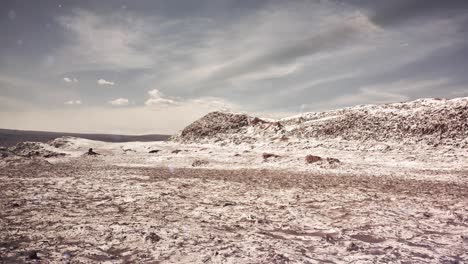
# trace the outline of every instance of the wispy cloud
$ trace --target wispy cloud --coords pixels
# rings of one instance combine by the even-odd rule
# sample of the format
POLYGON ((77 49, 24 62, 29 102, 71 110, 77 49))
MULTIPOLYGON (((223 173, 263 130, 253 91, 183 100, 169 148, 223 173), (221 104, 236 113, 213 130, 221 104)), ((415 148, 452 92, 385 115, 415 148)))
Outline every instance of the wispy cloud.
POLYGON ((113 86, 115 83, 112 81, 108 81, 104 79, 100 79, 96 82, 100 85, 109 85, 113 86))
POLYGON ((152 64, 151 59, 145 55, 141 47, 142 42, 145 38, 144 33, 139 28, 145 26, 142 21, 132 16, 120 13, 109 16, 100 16, 92 12, 86 11, 82 9, 76 9, 72 16, 62 16, 57 19, 58 23, 66 30, 70 45, 65 46, 60 52, 59 56, 64 58, 72 56, 71 65, 77 69, 102 68, 114 68, 118 69, 147 67, 152 64))
POLYGON ((82 103, 82 101, 80 100, 70 100, 63 103, 66 105, 81 105, 82 103))
POLYGON ((150 97, 145 103, 146 106, 164 106, 173 105, 177 104, 174 100, 166 98, 164 96, 158 89, 154 89, 148 92, 148 93, 150 97))
POLYGON ((125 106, 129 105, 129 100, 125 98, 117 98, 119 99, 115 99, 108 102, 110 104, 114 106, 125 106))
POLYGON ((79 81, 77 80, 79 79, 75 78, 64 77, 63 80, 68 83, 72 83, 72 82, 76 83, 79 81))

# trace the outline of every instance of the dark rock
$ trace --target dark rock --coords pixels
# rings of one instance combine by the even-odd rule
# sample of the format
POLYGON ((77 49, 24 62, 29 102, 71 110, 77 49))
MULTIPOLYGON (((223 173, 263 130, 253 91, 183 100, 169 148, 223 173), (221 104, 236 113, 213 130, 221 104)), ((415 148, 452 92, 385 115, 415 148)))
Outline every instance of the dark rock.
POLYGON ((151 154, 160 152, 160 150, 150 150, 149 153, 151 153, 151 154))
POLYGON ((275 154, 269 153, 263 153, 262 155, 263 159, 267 159, 273 157, 273 158, 277 158, 281 156, 275 154))
POLYGON ((233 156, 237 157, 241 156, 241 155, 237 153, 233 156))
POLYGON ((93 151, 93 148, 89 148, 88 152, 85 154, 90 155, 100 155, 100 154, 93 151))
POLYGON ((192 163, 192 167, 197 167, 204 166, 209 164, 209 162, 205 160, 196 160, 192 163))
POLYGON ((173 150, 171 153, 177 154, 183 150, 175 149, 177 150, 173 150))
POLYGON ((348 251, 358 251, 359 249, 359 247, 353 242, 352 242, 348 245, 347 250, 348 251))
POLYGON ((427 212, 424 212, 423 215, 424 217, 428 218, 432 217, 432 214, 427 212))
POLYGON ((27 258, 31 260, 38 260, 40 259, 38 255, 38 252, 34 250, 30 250, 32 251, 27 252, 27 258))
POLYGON ((340 160, 339 160, 335 158, 326 158, 326 161, 330 164, 335 164, 340 163, 340 160))
POLYGON ((318 156, 312 155, 307 155, 305 158, 306 163, 313 163, 317 162, 322 161, 322 158, 318 156))
POLYGON ((158 235, 153 232, 151 232, 146 236, 145 240, 150 242, 152 243, 156 243, 163 239, 158 235))

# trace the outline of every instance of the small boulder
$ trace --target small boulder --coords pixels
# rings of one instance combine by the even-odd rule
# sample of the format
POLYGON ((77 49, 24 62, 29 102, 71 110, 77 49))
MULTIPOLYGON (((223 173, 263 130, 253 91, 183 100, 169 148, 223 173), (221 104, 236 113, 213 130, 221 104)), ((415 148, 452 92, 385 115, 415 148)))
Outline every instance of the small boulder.
POLYGON ((27 252, 27 258, 31 260, 38 260, 40 259, 37 253, 38 252, 34 250, 30 250, 32 251, 27 252))
POLYGON ((90 155, 101 155, 93 151, 93 148, 89 148, 88 152, 85 154, 90 155))
POLYGON ((158 235, 153 232, 150 232, 145 238, 145 240, 151 242, 151 243, 155 243, 159 242, 162 238, 158 235))
POLYGON ((265 158, 265 160, 269 158, 277 158, 281 156, 275 154, 269 153, 263 153, 262 156, 264 160, 265 158))
POLYGON ((348 251, 358 251, 360 249, 358 245, 353 242, 352 242, 348 245, 347 250, 348 251))
POLYGON ((204 166, 209 164, 209 162, 205 160, 196 160, 192 163, 192 167, 197 167, 204 166))
POLYGON ((307 155, 305 158, 306 163, 310 163, 309 164, 321 161, 324 160, 321 157, 313 155, 307 155))
POLYGON ((150 154, 154 154, 160 152, 160 150, 150 150, 149 152, 150 154))
POLYGON ((334 164, 340 163, 340 160, 339 160, 335 158, 328 158, 330 157, 326 158, 326 160, 329 164, 333 165, 334 164))

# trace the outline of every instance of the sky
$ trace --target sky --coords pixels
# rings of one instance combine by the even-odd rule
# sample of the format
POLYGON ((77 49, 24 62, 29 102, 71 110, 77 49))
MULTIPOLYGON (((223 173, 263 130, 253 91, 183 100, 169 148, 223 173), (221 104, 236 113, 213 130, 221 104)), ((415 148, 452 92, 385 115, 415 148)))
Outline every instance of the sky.
POLYGON ((0 7, 0 128, 73 132, 139 134, 158 133, 173 134, 208 112, 222 110, 251 113, 271 117, 283 117, 304 112, 329 110, 360 104, 372 104, 407 101, 427 97, 451 98, 468 96, 468 0, 287 0, 131 0, 40 0, 2 0, 0 7))

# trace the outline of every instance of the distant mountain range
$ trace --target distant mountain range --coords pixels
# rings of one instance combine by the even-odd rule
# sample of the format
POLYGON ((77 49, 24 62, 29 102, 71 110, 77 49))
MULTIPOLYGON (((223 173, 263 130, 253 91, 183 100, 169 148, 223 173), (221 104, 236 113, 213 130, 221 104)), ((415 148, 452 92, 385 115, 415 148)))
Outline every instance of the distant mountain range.
POLYGON ((171 135, 161 135, 157 134, 143 135, 125 135, 103 134, 92 134, 72 133, 56 132, 34 131, 17 130, 7 129, 0 129, 0 146, 9 147, 15 145, 20 142, 30 141, 39 142, 46 142, 60 137, 67 136, 83 138, 87 139, 94 140, 109 142, 123 142, 140 141, 144 142, 155 141, 163 141, 168 139, 171 135))

